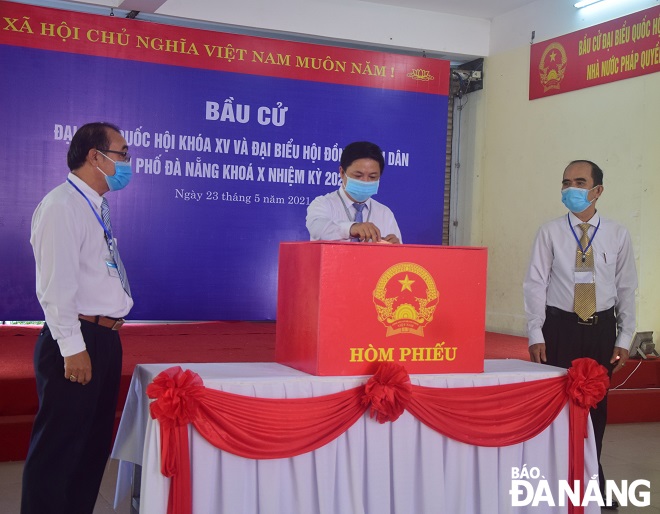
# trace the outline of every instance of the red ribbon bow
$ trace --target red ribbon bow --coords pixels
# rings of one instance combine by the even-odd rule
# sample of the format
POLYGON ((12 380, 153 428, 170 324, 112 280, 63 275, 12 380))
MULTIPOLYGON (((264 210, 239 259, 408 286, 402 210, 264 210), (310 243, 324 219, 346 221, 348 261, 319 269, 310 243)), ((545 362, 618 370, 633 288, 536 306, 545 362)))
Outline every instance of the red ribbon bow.
POLYGON ((595 407, 605 396, 609 387, 610 380, 606 368, 590 358, 579 358, 571 362, 572 366, 568 370, 567 392, 571 401, 575 403, 579 406, 587 409, 595 407))
POLYGON ((383 363, 365 385, 365 391, 362 401, 362 405, 371 406, 370 417, 375 417, 379 423, 392 422, 396 421, 406 408, 412 396, 412 385, 408 374, 403 366, 391 363, 383 363))
POLYGON ((159 374, 147 388, 147 396, 156 400, 150 404, 151 415, 163 425, 176 426, 184 426, 189 424, 195 417, 197 410, 197 401, 194 394, 203 388, 203 381, 197 374, 189 370, 183 371, 179 365, 168 369, 159 374))
MULTIPOLYGON (((569 454, 569 471, 568 482, 573 484, 575 480, 580 481, 580 499, 584 495, 584 440, 588 435, 587 430, 589 413, 589 409, 595 407, 605 396, 609 387, 609 378, 606 368, 590 358, 580 358, 572 361, 571 366, 568 370, 567 375, 566 391, 569 401, 569 425, 570 429, 569 454)), ((568 508, 569 514, 581 514, 584 510, 583 506, 569 503, 568 508)))
POLYGON ((168 506, 168 514, 192 514, 192 497, 190 481, 190 467, 188 433, 188 424, 194 421, 198 410, 198 403, 196 396, 204 392, 203 380, 197 374, 189 370, 183 371, 180 366, 175 366, 160 373, 147 388, 146 394, 155 401, 150 404, 151 416, 160 422, 161 440, 161 474, 172 478, 168 506))

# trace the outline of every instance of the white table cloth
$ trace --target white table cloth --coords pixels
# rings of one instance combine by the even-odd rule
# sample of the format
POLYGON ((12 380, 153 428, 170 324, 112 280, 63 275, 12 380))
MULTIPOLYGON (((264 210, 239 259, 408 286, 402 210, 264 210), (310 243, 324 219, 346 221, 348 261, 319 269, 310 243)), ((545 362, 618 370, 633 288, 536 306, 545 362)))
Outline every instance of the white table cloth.
MULTIPOLYGON (((567 405, 552 424, 535 438, 520 444, 499 448, 475 447, 449 439, 422 424, 406 411, 395 423, 380 424, 366 414, 337 439, 315 451, 292 458, 268 460, 245 459, 216 449, 191 427, 189 433, 194 514, 425 514, 564 513, 567 507, 551 507, 545 501, 538 506, 513 507, 510 493, 513 469, 537 468, 555 491, 559 480, 567 480, 569 431, 567 405)), ((120 463, 115 506, 128 494, 134 465, 141 465, 140 514, 166 514, 170 480, 160 474, 160 424, 149 416, 146 388, 158 373, 176 364, 137 365, 134 372, 112 454, 120 463)), ((352 388, 365 383, 371 377, 317 377, 274 363, 239 363, 193 364, 178 364, 200 375, 206 387, 241 395, 268 398, 292 398, 320 396, 352 388)), ((482 374, 410 375, 414 385, 449 388, 508 384, 562 376, 567 370, 518 360, 487 360, 482 374)), ((585 482, 598 472, 593 432, 589 421, 585 450, 585 482)), ((584 508, 586 514, 599 514, 599 507, 591 503, 584 508)), ((530 479, 532 486, 539 481, 530 479)))

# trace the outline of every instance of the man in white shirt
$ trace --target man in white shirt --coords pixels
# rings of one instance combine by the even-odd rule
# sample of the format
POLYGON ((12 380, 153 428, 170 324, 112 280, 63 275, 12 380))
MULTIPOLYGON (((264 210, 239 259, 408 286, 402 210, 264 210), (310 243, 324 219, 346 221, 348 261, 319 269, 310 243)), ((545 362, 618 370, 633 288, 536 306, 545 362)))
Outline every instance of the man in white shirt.
POLYGON ((377 145, 369 142, 354 142, 345 147, 341 155, 339 172, 342 183, 338 190, 315 198, 310 204, 307 211, 306 225, 312 240, 361 241, 401 243, 401 234, 393 213, 389 208, 371 198, 377 192, 385 164, 382 151, 377 145))
MULTIPOLYGON (((637 277, 630 235, 622 225, 600 217, 596 210, 596 202, 604 190, 602 170, 592 161, 578 160, 570 163, 564 172, 562 183, 562 202, 571 212, 540 227, 534 243, 529 267, 524 283, 524 301, 528 324, 529 352, 532 361, 568 368, 574 359, 585 357, 592 358, 607 368, 610 374, 619 371, 625 364, 629 356, 628 350, 635 330, 635 291, 637 287, 637 277), (574 311, 582 312, 575 301, 576 284, 595 288, 595 312, 584 319, 574 311), (588 237, 583 248, 581 225, 585 225, 588 237)), ((591 412, 599 461, 607 415, 607 396, 591 412)), ((604 484, 602 468, 599 463, 599 476, 602 491, 604 484)))
POLYGON ((118 330, 133 304, 129 285, 112 231, 104 193, 123 188, 131 179, 130 157, 125 140, 116 126, 106 123, 90 123, 81 127, 72 138, 67 157, 70 172, 65 182, 48 193, 33 214, 31 239, 36 263, 36 290, 46 321, 36 344, 34 358, 39 407, 33 426, 29 450, 24 469, 21 514, 61 513, 92 514, 111 445, 121 375, 122 351, 118 330))

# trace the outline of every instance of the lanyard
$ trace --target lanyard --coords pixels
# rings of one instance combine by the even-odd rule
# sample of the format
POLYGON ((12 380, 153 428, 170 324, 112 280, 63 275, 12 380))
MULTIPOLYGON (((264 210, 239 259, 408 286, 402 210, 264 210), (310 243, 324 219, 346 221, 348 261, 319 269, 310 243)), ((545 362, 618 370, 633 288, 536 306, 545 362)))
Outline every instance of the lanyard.
POLYGON ((69 182, 83 197, 87 202, 103 229, 105 234, 105 238, 111 251, 112 251, 112 243, 113 239, 112 234, 110 230, 103 221, 101 217, 96 210, 91 202, 87 197, 71 180, 67 178, 67 182, 69 182))
POLYGON ((582 256, 582 262, 585 262, 586 258, 586 254, 591 246, 598 230, 600 226, 601 220, 599 219, 598 223, 592 236, 590 239, 589 243, 586 248, 583 248, 579 239, 573 227, 570 222, 570 217, 567 212, 567 220, 570 228, 576 240, 581 252, 582 256))
MULTIPOLYGON (((355 216, 351 218, 350 212, 346 204, 339 191, 340 190, 336 190, 337 194, 339 197, 345 210, 345 212, 350 222, 351 221, 355 221, 355 216)), ((365 221, 369 222, 371 215, 371 208, 368 208, 368 213, 367 220, 365 221)), ((357 213, 356 211, 356 215, 357 217, 357 213)))

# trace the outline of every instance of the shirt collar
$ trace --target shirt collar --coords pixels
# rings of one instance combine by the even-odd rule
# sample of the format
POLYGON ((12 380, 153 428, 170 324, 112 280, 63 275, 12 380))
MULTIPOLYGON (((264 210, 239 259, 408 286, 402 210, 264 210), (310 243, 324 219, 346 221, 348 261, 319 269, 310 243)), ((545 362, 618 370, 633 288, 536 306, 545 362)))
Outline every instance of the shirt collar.
MULTIPOLYGON (((569 217, 571 226, 575 227, 583 223, 585 223, 577 217, 573 212, 569 211, 569 217)), ((594 212, 596 213, 586 222, 592 226, 598 226, 600 219, 598 212, 594 212)))
MULTIPOLYGON (((339 187, 339 193, 341 197, 346 203, 346 205, 351 207, 355 210, 356 210, 354 206, 353 205, 354 201, 349 198, 343 186, 341 184, 339 187)), ((370 197, 367 201, 363 202, 367 209, 368 210, 370 209, 371 205, 371 199, 370 197)))
POLYGON ((97 208, 100 209, 103 198, 92 188, 84 181, 74 174, 70 172, 68 175, 67 179, 74 183, 97 208))

